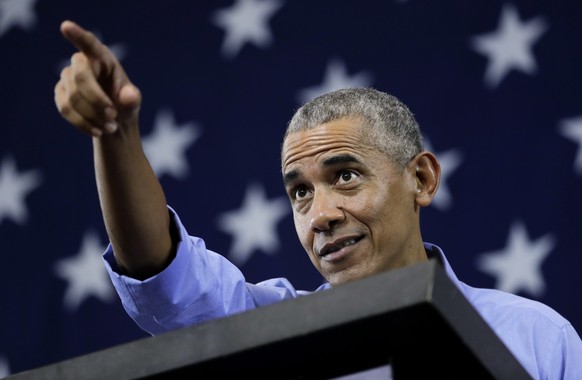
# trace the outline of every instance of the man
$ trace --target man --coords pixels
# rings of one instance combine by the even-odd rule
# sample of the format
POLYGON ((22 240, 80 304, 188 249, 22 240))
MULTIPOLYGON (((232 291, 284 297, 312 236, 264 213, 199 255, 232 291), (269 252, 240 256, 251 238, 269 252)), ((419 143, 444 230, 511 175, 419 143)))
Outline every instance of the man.
MULTIPOLYGON (((411 112, 393 96, 371 89, 349 89, 324 95, 301 107, 293 117, 284 138, 281 157, 284 183, 292 206, 297 234, 313 264, 327 281, 317 291, 385 271, 436 258, 442 263, 451 279, 501 338, 521 363, 535 378, 546 379, 582 377, 582 341, 570 323, 552 309, 540 303, 492 289, 475 289, 459 281, 438 246, 423 242, 420 229, 420 210, 430 204, 438 189, 441 167, 433 154, 422 149, 421 132, 411 112)), ((62 116, 79 129, 93 136, 94 158, 98 190, 105 223, 111 243, 105 254, 108 271, 128 313, 145 330, 153 334, 251 309, 311 292, 297 290, 284 279, 273 279, 250 285, 239 270, 222 256, 206 248, 203 240, 189 234, 174 210, 168 206, 162 189, 143 152, 138 123, 141 95, 112 53, 91 34, 72 22, 66 21, 61 26, 62 34, 78 48, 55 88, 55 102, 62 116)))

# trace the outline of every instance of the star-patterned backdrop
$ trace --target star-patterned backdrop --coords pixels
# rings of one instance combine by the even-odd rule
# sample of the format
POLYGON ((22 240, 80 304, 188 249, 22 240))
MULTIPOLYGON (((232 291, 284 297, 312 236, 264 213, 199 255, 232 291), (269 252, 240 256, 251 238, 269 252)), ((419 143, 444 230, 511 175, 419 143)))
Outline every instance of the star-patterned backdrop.
POLYGON ((90 139, 69 125, 57 114, 52 90, 74 49, 60 35, 59 24, 71 18, 96 34, 114 51, 143 95, 141 126, 145 151, 166 191, 169 204, 176 209, 191 234, 204 237, 209 248, 221 253, 242 269, 251 283, 274 277, 287 277, 300 289, 313 290, 322 281, 299 244, 280 176, 279 149, 285 126, 299 104, 331 89, 370 86, 394 94, 411 107, 424 131, 427 146, 442 160, 442 183, 433 205, 421 211, 423 238, 442 247, 460 278, 471 285, 501 289, 548 303, 582 330, 582 78, 582 3, 576 0, 442 1, 407 0, 309 1, 272 0, 154 1, 0 0, 0 243, 3 264, 0 269, 0 377, 49 364, 148 336, 125 314, 104 270, 101 255, 107 243, 95 187, 90 139))

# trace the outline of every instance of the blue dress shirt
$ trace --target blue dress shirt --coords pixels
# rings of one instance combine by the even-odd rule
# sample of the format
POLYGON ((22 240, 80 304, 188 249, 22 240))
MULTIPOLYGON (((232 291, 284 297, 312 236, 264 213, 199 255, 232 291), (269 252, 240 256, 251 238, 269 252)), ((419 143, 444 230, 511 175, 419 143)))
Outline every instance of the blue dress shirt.
MULTIPOLYGON (((174 210, 169 208, 180 237, 175 258, 160 274, 142 281, 121 274, 116 265, 110 244, 104 255, 106 267, 126 311, 142 329, 153 335, 178 328, 242 312, 286 299, 311 294, 313 291, 296 290, 285 278, 274 278, 255 284, 247 283, 239 269, 222 256, 206 248, 204 240, 189 235, 174 210)), ((498 290, 472 287, 458 280, 441 249, 433 244, 425 243, 427 254, 440 260, 452 281, 488 323, 529 373, 536 379, 582 379, 582 340, 570 323, 553 309, 539 302, 498 290)), ((329 284, 323 284, 314 292, 330 288, 329 284)))

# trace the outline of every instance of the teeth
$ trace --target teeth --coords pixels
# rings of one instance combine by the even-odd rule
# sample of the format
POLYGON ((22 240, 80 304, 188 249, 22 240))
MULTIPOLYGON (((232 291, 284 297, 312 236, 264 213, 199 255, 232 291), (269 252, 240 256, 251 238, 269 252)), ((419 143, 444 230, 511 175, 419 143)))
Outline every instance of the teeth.
POLYGON ((355 244, 355 239, 352 239, 348 240, 342 243, 342 246, 345 247, 349 245, 355 244))
POLYGON ((356 239, 349 239, 329 249, 326 254, 332 253, 337 251, 344 247, 355 244, 356 243, 356 239))

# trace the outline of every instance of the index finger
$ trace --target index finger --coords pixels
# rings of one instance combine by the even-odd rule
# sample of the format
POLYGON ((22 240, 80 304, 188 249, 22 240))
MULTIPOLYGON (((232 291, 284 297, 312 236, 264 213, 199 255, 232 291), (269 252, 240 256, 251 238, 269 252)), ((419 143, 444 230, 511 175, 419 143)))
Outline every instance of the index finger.
POLYGON ((94 58, 103 58, 104 55, 110 54, 109 50, 100 42, 94 34, 86 30, 77 24, 69 20, 65 20, 61 25, 61 32, 66 39, 72 43, 75 47, 88 56, 94 58))

